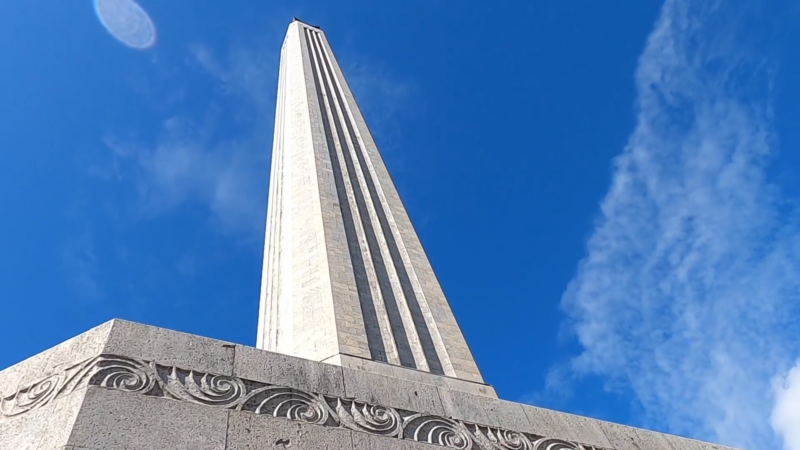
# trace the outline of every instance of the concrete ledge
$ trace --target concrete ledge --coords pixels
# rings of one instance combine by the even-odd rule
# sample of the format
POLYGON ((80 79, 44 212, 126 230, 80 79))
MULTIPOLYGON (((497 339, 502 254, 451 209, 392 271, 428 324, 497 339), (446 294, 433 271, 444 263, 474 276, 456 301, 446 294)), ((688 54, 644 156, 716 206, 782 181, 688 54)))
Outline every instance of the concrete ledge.
POLYGON ((103 353, 126 356, 133 358, 151 361, 157 361, 167 366, 190 367, 195 370, 224 375, 232 375, 235 344, 227 342, 116 319, 111 321, 111 329, 103 349, 103 353))
POLYGON ((379 362, 344 354, 339 354, 323 360, 323 362, 356 370, 369 372, 394 378, 428 384, 449 389, 467 392, 474 394, 497 398, 494 388, 489 385, 461 379, 438 375, 413 369, 379 362))
POLYGON ((524 405, 447 387, 447 382, 424 383, 287 356, 229 343, 123 321, 112 321, 1 372, 0 379, 0 434, 11 437, 0 441, 0 450, 46 450, 68 446, 84 449, 123 450, 162 447, 189 450, 279 448, 288 438, 295 448, 423 449, 444 448, 477 450, 598 449, 631 450, 728 450, 724 447, 524 405))
POLYGON ((235 351, 233 375, 245 379, 266 383, 286 386, 301 390, 336 396, 345 396, 344 378, 340 367, 285 355, 261 350, 251 347, 237 345, 235 351))
MULTIPOLYGON (((603 448, 614 448, 602 428, 604 422, 588 418, 527 405, 523 405, 523 410, 530 423, 531 429, 548 436, 552 436, 561 439, 576 441, 603 448)), ((659 447, 641 447, 644 448, 661 448, 659 447)))

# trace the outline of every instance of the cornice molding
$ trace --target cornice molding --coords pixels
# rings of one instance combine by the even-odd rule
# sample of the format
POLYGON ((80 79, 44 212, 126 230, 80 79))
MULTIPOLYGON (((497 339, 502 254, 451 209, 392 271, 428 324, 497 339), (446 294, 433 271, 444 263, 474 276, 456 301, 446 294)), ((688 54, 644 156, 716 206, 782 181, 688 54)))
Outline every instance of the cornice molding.
POLYGON ((151 396, 173 399, 210 407, 221 408, 277 417, 299 422, 344 429, 392 438, 420 442, 458 450, 612 450, 538 435, 466 422, 433 414, 416 412, 365 403, 357 400, 304 391, 282 386, 246 380, 237 377, 211 374, 120 356, 104 354, 74 364, 0 399, 0 420, 8 420, 44 406, 56 399, 87 386, 92 386, 151 396))

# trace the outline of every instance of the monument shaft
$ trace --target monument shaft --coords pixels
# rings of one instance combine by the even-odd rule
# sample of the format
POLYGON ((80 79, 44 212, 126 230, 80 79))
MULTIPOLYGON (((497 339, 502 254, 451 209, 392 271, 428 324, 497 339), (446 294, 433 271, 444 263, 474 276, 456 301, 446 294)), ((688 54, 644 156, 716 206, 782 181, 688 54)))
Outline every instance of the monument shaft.
POLYGON ((257 344, 258 348, 341 365, 358 364, 369 371, 373 365, 354 362, 353 357, 481 383, 482 378, 352 94, 322 30, 294 21, 290 26, 282 47, 268 208, 257 344))

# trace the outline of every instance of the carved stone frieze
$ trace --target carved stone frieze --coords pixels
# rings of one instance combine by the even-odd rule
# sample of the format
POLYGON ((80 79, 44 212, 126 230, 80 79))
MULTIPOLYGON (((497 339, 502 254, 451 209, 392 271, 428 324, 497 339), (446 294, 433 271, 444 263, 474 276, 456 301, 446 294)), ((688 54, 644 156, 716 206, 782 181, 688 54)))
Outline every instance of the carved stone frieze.
POLYGON ((533 434, 474 424, 441 416, 402 410, 280 386, 246 380, 235 377, 204 373, 113 355, 101 355, 65 368, 57 373, 0 398, 0 418, 7 420, 48 404, 54 399, 86 386, 99 386, 105 388, 184 401, 213 407, 231 409, 307 423, 340 428, 393 438, 410 440, 460 450, 604 450, 599 448, 533 434))

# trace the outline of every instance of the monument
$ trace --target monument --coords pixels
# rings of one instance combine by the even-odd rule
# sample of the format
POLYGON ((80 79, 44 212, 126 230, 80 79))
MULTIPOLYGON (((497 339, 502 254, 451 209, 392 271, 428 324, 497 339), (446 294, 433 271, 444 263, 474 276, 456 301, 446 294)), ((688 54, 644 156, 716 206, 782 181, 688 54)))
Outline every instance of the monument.
POLYGON ((708 450, 726 447, 501 400, 483 380, 323 31, 294 19, 288 28, 281 55, 258 328, 257 349, 115 319, 0 372, 0 450, 204 450, 319 449, 364 450, 387 449, 420 450, 450 449, 473 450, 708 450))

